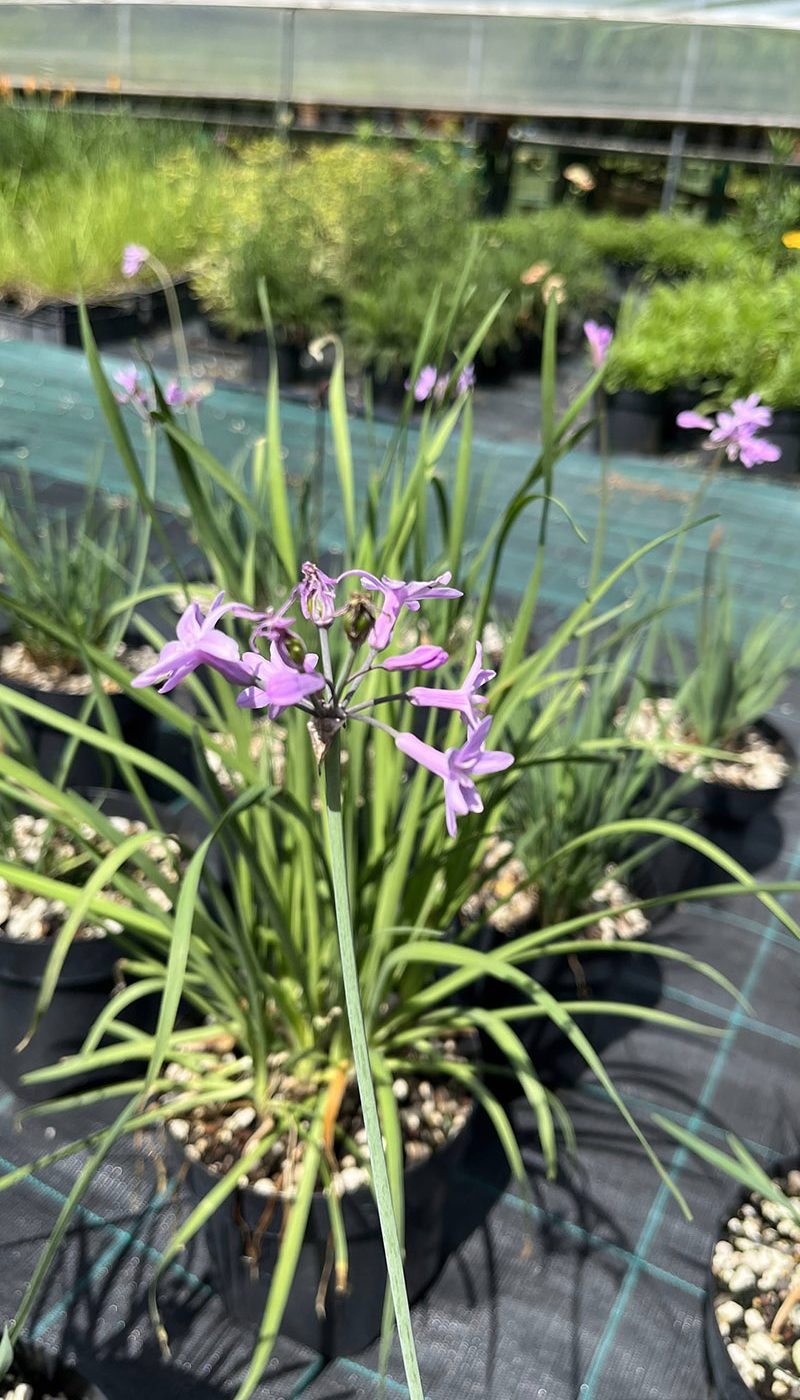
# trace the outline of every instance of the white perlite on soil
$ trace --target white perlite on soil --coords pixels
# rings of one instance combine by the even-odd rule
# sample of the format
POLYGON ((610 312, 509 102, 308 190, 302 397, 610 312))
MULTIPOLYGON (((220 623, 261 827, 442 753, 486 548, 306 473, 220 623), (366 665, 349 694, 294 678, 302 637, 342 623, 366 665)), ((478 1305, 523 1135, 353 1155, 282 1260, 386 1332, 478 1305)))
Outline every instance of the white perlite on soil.
POLYGON ((681 774, 690 773, 698 781, 754 790, 770 790, 780 787, 790 772, 790 765, 783 753, 772 745, 759 730, 751 729, 740 736, 735 745, 721 744, 715 747, 734 750, 741 755, 740 761, 697 760, 690 753, 670 751, 669 742, 677 744, 695 743, 696 739, 689 731, 687 723, 677 710, 672 697, 644 698, 633 715, 619 717, 629 738, 664 745, 659 759, 664 765, 681 774))
POLYGON ((45 1394, 35 1392, 34 1387, 24 1380, 9 1383, 6 1379, 3 1383, 7 1387, 0 1394, 0 1400, 34 1400, 34 1396, 38 1400, 67 1400, 62 1391, 56 1396, 49 1392, 45 1394))
MULTIPOLYGON (((53 874, 78 857, 83 848, 69 833, 55 826, 45 818, 22 813, 12 820, 4 858, 33 867, 39 866, 44 856, 46 873, 53 874)), ((0 878, 0 934, 9 939, 34 942, 55 936, 68 914, 68 906, 62 901, 15 888, 6 878, 0 878)), ((167 881, 174 885, 179 877, 177 861, 181 847, 174 838, 155 836, 144 848, 144 854, 157 865, 167 881)), ((81 939, 94 939, 122 931, 122 925, 112 918, 82 925, 76 936, 81 939)), ((145 822, 113 815, 108 821, 123 837, 147 831, 145 822)), ((166 911, 172 907, 172 899, 160 887, 149 885, 149 897, 166 911)), ((109 843, 99 840, 88 825, 81 833, 102 857, 111 850, 109 843)), ((114 888, 104 892, 104 897, 123 903, 123 898, 114 888)), ((88 863, 80 868, 85 872, 95 869, 88 863)), ((136 871, 133 877, 143 882, 142 872, 136 871)))
MULTIPOLYGON (((800 1222, 787 1208, 753 1193, 729 1221, 713 1252, 712 1271, 719 1289, 714 1300, 716 1320, 732 1361, 746 1385, 762 1400, 800 1400, 800 1299, 779 1317, 779 1310, 791 1292, 800 1286, 800 1222)), ((800 1198, 800 1171, 792 1171, 781 1185, 789 1197, 800 1198)))
MULTIPOLYGON (((188 1159, 201 1162, 214 1174, 224 1175, 275 1126, 271 1117, 259 1122, 252 1102, 244 1100, 219 1107, 197 1106, 185 1117, 176 1116, 167 1123, 169 1134, 182 1144, 188 1159)), ((393 1087, 403 1132, 406 1167, 425 1161, 464 1127, 471 1111, 471 1101, 457 1081, 433 1082, 410 1077, 395 1079, 393 1087)), ((357 1089, 353 1082, 346 1087, 336 1122, 336 1132, 332 1149, 332 1185, 339 1196, 369 1184, 369 1153, 357 1089)), ((239 1187, 251 1186, 258 1194, 293 1196, 297 1171, 306 1146, 290 1130, 280 1135, 256 1168, 239 1180, 239 1187)), ((302 1100, 315 1092, 315 1086, 280 1072, 288 1054, 278 1053, 269 1057, 269 1065, 276 1078, 275 1096, 291 1101, 302 1100)), ((180 1099, 180 1085, 191 1078, 190 1072, 174 1064, 167 1067, 166 1075, 176 1083, 175 1093, 162 1096, 162 1100, 180 1099)), ((454 1061, 461 1059, 455 1041, 445 1041, 442 1052, 454 1061)), ((222 1062, 233 1062, 233 1053, 222 1054, 222 1062)))
MULTIPOLYGON (((55 693, 82 696, 90 694, 94 688, 92 677, 82 672, 69 672, 60 666, 46 666, 39 663, 30 655, 22 643, 16 642, 0 647, 0 675, 9 680, 45 693, 55 693)), ((132 648, 122 644, 116 650, 115 656, 131 673, 136 674, 144 670, 155 661, 157 654, 150 646, 132 648)), ((108 678, 102 678, 103 689, 110 694, 119 693, 119 686, 108 678)))
MULTIPOLYGON (((512 842, 493 837, 488 842, 484 866, 491 874, 478 892, 465 902, 460 913, 463 925, 473 923, 483 916, 488 925, 504 935, 518 936, 531 926, 538 909, 539 896, 536 887, 530 884, 526 868, 521 860, 511 854, 513 847, 512 842)), ((651 924, 641 909, 635 908, 622 913, 615 912, 636 901, 629 889, 616 878, 614 866, 608 866, 605 881, 591 894, 591 905, 598 908, 597 922, 587 926, 579 935, 605 942, 642 938, 649 932, 651 924)))

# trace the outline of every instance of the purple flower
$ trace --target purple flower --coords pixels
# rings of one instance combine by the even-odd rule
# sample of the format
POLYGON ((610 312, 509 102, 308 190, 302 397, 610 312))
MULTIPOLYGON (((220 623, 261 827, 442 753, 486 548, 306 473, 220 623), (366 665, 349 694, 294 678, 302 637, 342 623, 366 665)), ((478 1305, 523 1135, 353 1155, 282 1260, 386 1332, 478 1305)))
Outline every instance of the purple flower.
POLYGON ((245 665, 240 658, 238 645, 234 639, 216 630, 216 624, 224 614, 248 615, 250 611, 237 603, 224 603, 224 592, 215 597, 205 617, 198 603, 190 603, 177 623, 177 640, 166 643, 155 663, 133 679, 133 687, 145 687, 164 679, 164 684, 160 688, 161 693, 169 692, 200 666, 206 663, 233 683, 245 684, 253 675, 252 668, 245 665))
POLYGON ((492 724, 492 718, 485 718, 460 748, 449 749, 443 753, 409 733, 395 735, 395 742, 398 749, 443 780, 447 831, 451 837, 455 837, 458 817, 483 810, 483 804, 475 786, 474 778, 504 770, 514 762, 513 754, 503 751, 485 751, 484 744, 492 724))
POLYGON ((277 644, 273 643, 270 649, 270 658, 266 659, 256 652, 246 652, 242 659, 247 666, 254 683, 241 692, 237 698, 237 705, 244 708, 267 709, 268 717, 274 720, 288 707, 298 704, 312 694, 324 688, 325 682, 323 676, 315 673, 318 658, 315 654, 307 653, 300 668, 287 663, 277 644))
POLYGON ((411 687, 407 695, 413 705, 456 711, 461 713, 469 730, 475 730, 484 720, 481 710, 488 703, 486 697, 477 695, 478 690, 493 679, 496 673, 492 670, 484 669, 481 643, 477 641, 475 658, 465 677, 461 687, 454 689, 423 687, 411 687))
POLYGON ((456 388, 459 396, 474 388, 476 381, 475 369, 473 363, 468 363, 462 370, 458 378, 456 388))
MULTIPOLYGON (((423 403, 430 398, 436 388, 438 376, 436 367, 432 365, 426 365, 421 369, 413 386, 413 395, 416 403, 423 403)), ((406 381, 406 389, 410 388, 410 382, 406 381)))
POLYGON ((433 397, 437 403, 441 403, 444 399, 450 384, 450 378, 449 374, 445 374, 438 377, 435 384, 433 392, 433 397))
POLYGON ((383 595, 382 609, 368 637, 369 644, 377 652, 384 650, 390 643, 394 627, 402 607, 406 607, 412 611, 418 611, 421 601, 431 598, 450 599, 462 596, 461 591, 448 587, 451 575, 447 572, 430 581, 412 581, 408 583, 383 576, 380 581, 373 575, 352 569, 339 577, 343 578, 355 573, 359 575, 363 586, 381 591, 383 595))
POLYGON ((752 394, 746 398, 734 400, 729 411, 718 411, 715 418, 692 411, 685 411, 678 414, 676 421, 678 426, 687 429, 700 429, 710 434, 703 446, 709 449, 723 448, 729 461, 739 461, 747 468, 763 463, 777 461, 781 454, 780 448, 766 440, 754 437, 757 430, 772 423, 772 409, 760 403, 760 395, 752 394))
POLYGON ((114 382, 120 386, 120 392, 115 393, 116 401, 123 405, 131 404, 148 407, 149 401, 147 390, 143 384, 138 369, 133 365, 127 368, 116 371, 113 376, 114 382))
POLYGON ((167 405, 178 410, 196 404, 206 397, 209 391, 207 387, 199 385, 190 386, 187 390, 183 388, 177 379, 173 379, 168 382, 164 391, 164 399, 167 405))
POLYGON ((589 347, 591 361, 594 368, 598 369, 603 365, 613 338, 613 332, 610 328, 602 326, 592 320, 587 320, 584 324, 583 328, 589 347))
POLYGON ((331 578, 312 562, 305 562, 302 567, 302 580, 296 591, 300 599, 301 610, 305 618, 318 626, 330 626, 336 615, 335 599, 336 587, 339 580, 331 578))
POLYGON ((448 659, 448 653, 442 648, 432 645, 423 645, 418 646, 410 651, 391 657, 380 663, 382 668, 387 671, 416 670, 433 670, 444 664, 448 659))
POLYGON ((125 246, 123 253, 121 268, 123 275, 127 278, 135 277, 150 257, 150 251, 142 245, 132 243, 125 246))

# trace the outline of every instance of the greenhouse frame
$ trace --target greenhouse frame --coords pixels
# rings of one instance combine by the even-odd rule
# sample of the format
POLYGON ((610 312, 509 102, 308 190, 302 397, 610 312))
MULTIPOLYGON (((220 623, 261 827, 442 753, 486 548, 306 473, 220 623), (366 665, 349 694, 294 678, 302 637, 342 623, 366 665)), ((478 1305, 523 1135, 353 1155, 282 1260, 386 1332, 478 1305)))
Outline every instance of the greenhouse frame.
POLYGON ((31 4, 0 0, 0 73, 7 84, 143 95, 282 103, 317 103, 368 109, 388 108, 504 116, 580 114, 590 118, 796 127, 800 105, 800 2, 785 0, 770 4, 705 4, 700 0, 617 0, 606 5, 554 0, 505 0, 489 6, 485 0, 299 0, 290 5, 263 0, 198 4, 188 0, 124 0, 31 4))

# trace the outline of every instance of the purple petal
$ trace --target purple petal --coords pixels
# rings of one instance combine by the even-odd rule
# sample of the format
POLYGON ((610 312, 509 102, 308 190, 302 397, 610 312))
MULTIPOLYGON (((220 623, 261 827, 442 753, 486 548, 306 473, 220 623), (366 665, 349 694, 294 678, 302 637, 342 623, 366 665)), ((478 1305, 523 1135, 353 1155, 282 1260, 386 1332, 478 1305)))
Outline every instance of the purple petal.
POLYGON ((436 775, 444 779, 450 778, 451 769, 447 755, 409 733, 395 734, 395 744, 400 751, 436 775))
POLYGON ((484 752, 478 758, 472 770, 475 776, 481 776, 505 770, 514 763, 514 755, 506 751, 497 750, 484 752))
POLYGON ((431 670, 436 669, 446 663, 448 659, 448 654, 444 649, 431 645, 420 645, 410 651, 391 657, 380 663, 382 668, 387 671, 416 670, 420 669, 431 670))
POLYGON ((708 431, 714 429, 714 424, 713 420, 694 411, 683 411, 678 414, 676 420, 677 426, 686 429, 700 429, 708 431))
POLYGON ((409 699, 413 705, 451 710, 462 710, 469 699, 462 689, 450 689, 419 686, 410 688, 407 693, 409 699))

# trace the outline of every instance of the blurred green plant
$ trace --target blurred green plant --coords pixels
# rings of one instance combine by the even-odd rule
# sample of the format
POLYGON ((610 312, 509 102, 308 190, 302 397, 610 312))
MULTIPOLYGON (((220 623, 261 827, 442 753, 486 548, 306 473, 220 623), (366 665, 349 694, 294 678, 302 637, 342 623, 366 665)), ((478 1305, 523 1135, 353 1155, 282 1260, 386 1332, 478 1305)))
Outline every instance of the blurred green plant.
POLYGON ((675 703, 677 711, 686 722, 689 735, 705 746, 732 749, 752 724, 765 716, 785 691, 800 662, 800 621, 785 609, 759 619, 748 628, 736 611, 733 591, 723 566, 719 563, 716 549, 707 554, 702 597, 699 603, 693 648, 696 660, 690 668, 674 640, 670 648, 677 681, 675 703))

